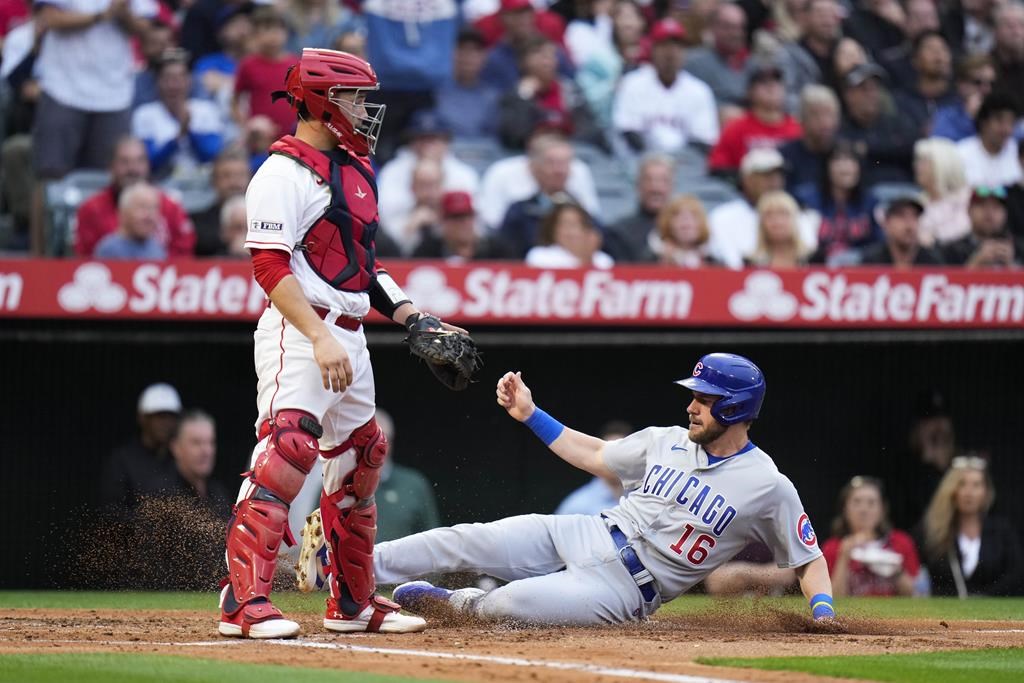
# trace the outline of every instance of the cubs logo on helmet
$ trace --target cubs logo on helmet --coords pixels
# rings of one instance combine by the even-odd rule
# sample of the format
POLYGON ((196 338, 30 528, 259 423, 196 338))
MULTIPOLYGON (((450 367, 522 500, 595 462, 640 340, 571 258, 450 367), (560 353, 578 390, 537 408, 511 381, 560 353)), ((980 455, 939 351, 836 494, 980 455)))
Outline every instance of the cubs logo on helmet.
POLYGON ((809 547, 815 546, 816 542, 816 535, 807 514, 803 513, 799 518, 796 526, 798 535, 802 543, 809 547))
POLYGON ((693 372, 693 376, 699 376, 704 367, 703 363, 699 361, 698 362, 695 366, 693 372))

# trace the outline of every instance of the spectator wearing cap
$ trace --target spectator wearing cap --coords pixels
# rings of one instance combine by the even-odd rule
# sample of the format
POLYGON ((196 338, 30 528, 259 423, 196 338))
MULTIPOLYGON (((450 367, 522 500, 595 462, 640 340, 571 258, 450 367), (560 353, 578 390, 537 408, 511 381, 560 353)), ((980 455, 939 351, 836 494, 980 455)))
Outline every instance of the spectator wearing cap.
POLYGON ((969 55, 956 68, 956 97, 954 101, 939 108, 936 112, 933 120, 932 135, 949 139, 956 142, 976 134, 974 120, 983 101, 991 91, 996 78, 995 69, 991 59, 988 55, 969 55))
POLYGON ((140 395, 137 404, 137 422, 139 431, 136 437, 114 450, 104 463, 100 483, 100 497, 103 504, 125 508, 134 507, 142 496, 156 494, 167 489, 174 477, 174 468, 168 451, 169 443, 176 429, 182 407, 180 396, 173 386, 165 383, 157 383, 147 387, 140 395))
POLYGON ((524 258, 527 266, 543 268, 589 268, 608 269, 614 265, 613 258, 600 250, 602 238, 601 231, 588 213, 566 195, 553 196, 554 203, 541 222, 536 246, 531 247, 524 258))
POLYGON ((220 152, 224 144, 225 123, 217 106, 209 101, 190 97, 192 82, 185 55, 180 51, 172 51, 165 54, 157 73, 158 100, 138 107, 132 115, 132 133, 145 143, 153 175, 158 178, 176 177, 180 178, 197 177, 201 166, 213 160, 220 152))
POLYGON ((499 103, 500 120, 499 135, 503 146, 512 149, 523 149, 530 134, 538 125, 548 120, 564 120, 565 133, 573 138, 603 147, 608 147, 602 133, 596 125, 579 88, 573 80, 559 77, 557 69, 557 47, 553 42, 543 37, 537 36, 526 41, 521 48, 519 66, 521 77, 517 85, 504 94, 499 103))
POLYGON ((439 230, 427 232, 412 254, 412 258, 444 259, 451 263, 462 263, 474 260, 489 259, 505 259, 512 258, 511 251, 495 236, 482 236, 478 228, 476 213, 471 195, 463 191, 445 192, 441 200, 441 212, 439 230))
POLYGON ((678 152, 691 143, 710 147, 717 142, 719 135, 718 116, 713 93, 706 83, 683 70, 686 59, 685 32, 681 24, 673 19, 663 19, 655 24, 650 33, 650 62, 625 75, 620 81, 615 98, 612 117, 614 128, 635 152, 647 151, 678 152))
POLYGON ((675 165, 672 157, 658 153, 650 153, 641 158, 638 168, 636 182, 637 207, 634 214, 620 220, 609 229, 605 237, 604 248, 618 263, 633 262, 652 262, 657 259, 650 247, 650 238, 658 231, 657 221, 659 214, 672 196, 675 183, 675 165))
POLYGON ((839 101, 834 92, 826 86, 814 84, 805 87, 800 93, 800 121, 802 133, 801 137, 783 144, 779 149, 786 163, 786 190, 801 200, 818 186, 825 172, 825 158, 834 146, 840 123, 840 108, 839 101))
POLYGON ((800 137, 802 133, 800 123, 784 110, 786 93, 781 67, 777 63, 754 58, 748 63, 747 74, 748 81, 746 89, 749 109, 726 124, 718 141, 712 149, 708 158, 708 168, 714 174, 735 177, 744 156, 754 147, 779 147, 789 141, 800 137))
MULTIPOLYGON (((111 184, 82 203, 77 212, 74 248, 75 256, 91 257, 101 239, 118 230, 120 197, 126 189, 138 183, 149 182, 150 170, 146 148, 138 138, 126 136, 118 140, 110 166, 111 184)), ((156 229, 156 239, 170 257, 185 257, 193 255, 196 242, 196 234, 192 222, 181 204, 159 189, 159 217, 156 229)))
MULTIPOLYGON (((755 148, 745 155, 740 166, 740 189, 743 196, 716 207, 708 214, 711 233, 710 254, 725 266, 736 269, 743 267, 743 259, 753 253, 757 245, 759 221, 756 206, 762 195, 770 191, 782 190, 784 186, 784 161, 779 151, 773 148, 755 148)), ((799 222, 801 242, 809 249, 815 248, 818 223, 808 214, 802 214, 799 222)))
POLYGON ((467 27, 459 31, 453 57, 453 78, 435 91, 436 112, 443 125, 449 128, 456 139, 463 139, 496 138, 499 115, 498 102, 501 95, 500 90, 482 81, 481 74, 487 54, 483 37, 475 28, 467 27))
MULTIPOLYGON (((503 32, 499 40, 493 44, 487 57, 480 77, 484 82, 500 91, 505 92, 516 87, 521 77, 519 56, 530 40, 542 35, 555 43, 559 74, 563 77, 574 78, 575 70, 561 43, 564 24, 561 32, 553 36, 551 31, 539 31, 536 18, 537 14, 528 0, 502 0, 498 15, 503 32)), ((478 23, 477 26, 487 38, 487 30, 478 23)))
POLYGON ((922 199, 915 194, 903 194, 894 197, 881 207, 879 221, 884 231, 884 241, 872 244, 861 250, 859 263, 863 265, 882 265, 898 268, 907 268, 921 266, 938 266, 944 262, 940 253, 929 247, 922 247, 920 243, 919 222, 924 206, 922 199))
POLYGON ((435 105, 433 94, 435 89, 451 80, 453 56, 459 23, 459 2, 445 1, 411 4, 406 0, 377 0, 358 4, 367 27, 367 61, 372 64, 380 83, 380 90, 368 94, 367 101, 388 106, 379 134, 375 155, 380 164, 389 161, 402 142, 402 135, 412 116, 419 110, 432 109, 435 105))
POLYGON ((136 73, 132 109, 136 109, 141 105, 156 101, 159 97, 158 84, 159 71, 166 53, 174 47, 174 35, 172 26, 157 19, 155 19, 145 27, 139 38, 139 51, 144 62, 144 66, 136 73))
POLYGON ((238 127, 243 129, 248 119, 257 116, 265 116, 275 123, 278 137, 293 132, 296 122, 295 114, 286 100, 273 101, 271 94, 281 89, 290 67, 299 61, 299 57, 285 50, 288 33, 284 18, 272 7, 264 6, 253 12, 252 16, 254 52, 242 59, 238 66, 234 88, 233 117, 238 127))
POLYGON ((1019 114, 1013 96, 997 91, 985 98, 975 119, 977 134, 958 142, 958 151, 964 163, 966 178, 970 185, 1004 186, 1013 184, 1022 179, 1022 168, 1017 153, 1017 146, 1013 138, 1014 127, 1019 114))
POLYGON ((926 31, 914 39, 911 61, 914 78, 914 82, 904 82, 904 87, 896 91, 894 98, 899 112, 914 123, 919 136, 930 136, 934 116, 939 108, 953 104, 956 100, 955 91, 951 88, 952 66, 952 54, 946 41, 942 34, 937 31, 926 31))
POLYGON ((222 236, 222 220, 224 206, 232 198, 244 195, 251 177, 249 161, 243 151, 229 147, 219 155, 213 164, 210 176, 210 183, 215 194, 215 202, 207 208, 191 215, 196 231, 195 255, 200 256, 211 256, 223 253, 225 243, 222 236))
POLYGON ((498 229, 498 235, 513 251, 516 258, 524 258, 526 254, 537 242, 541 223, 557 202, 579 203, 568 191, 568 182, 573 154, 572 146, 563 138, 558 136, 543 136, 536 139, 531 146, 529 154, 529 169, 538 189, 532 196, 510 205, 498 229))
POLYGON ((845 107, 845 114, 840 133, 841 137, 861 143, 865 149, 866 181, 869 187, 881 182, 909 182, 911 178, 911 164, 913 143, 917 137, 917 132, 913 124, 891 106, 891 101, 884 96, 882 84, 885 72, 875 64, 867 63, 854 68, 846 74, 843 80, 842 97, 845 107))
POLYGON ((394 157, 382 167, 377 177, 380 199, 379 207, 381 228, 392 236, 401 247, 411 250, 415 243, 409 241, 403 236, 408 217, 416 203, 412 191, 413 170, 420 160, 429 159, 441 164, 442 176, 441 181, 443 190, 463 190, 475 196, 479 186, 479 179, 475 170, 455 157, 450 150, 451 131, 433 110, 421 110, 414 114, 405 133, 409 143, 397 151, 394 157))
POLYGON ((839 261, 851 250, 859 249, 883 239, 880 231, 872 219, 874 199, 863 181, 863 156, 855 145, 847 141, 839 140, 827 156, 818 183, 797 198, 807 207, 822 216, 817 234, 818 247, 810 257, 812 263, 833 265, 839 261))
POLYGON ((971 226, 970 233, 961 239, 945 245, 943 251, 946 261, 953 265, 962 265, 970 269, 983 268, 1013 268, 1024 265, 1024 244, 1013 236, 1007 224, 1006 189, 1000 186, 975 186, 972 191, 968 211, 971 226))
POLYGON ((1016 95, 1018 112, 1024 107, 1024 94, 1021 89, 1024 82, 1024 4, 1019 0, 1012 0, 996 7, 994 11, 995 27, 994 47, 991 53, 997 74, 995 89, 1016 95))
POLYGON ((962 161, 953 142, 944 138, 935 137, 919 140, 915 143, 914 152, 915 183, 924 190, 925 210, 920 220, 921 242, 926 246, 942 245, 966 236, 970 231, 970 221, 968 215, 968 207, 971 189, 967 184, 962 161))
POLYGON ((158 239, 157 233, 160 222, 160 193, 154 186, 142 182, 134 184, 121 193, 118 199, 118 230, 105 236, 97 243, 93 256, 100 259, 144 260, 165 260, 168 254, 158 239))
MULTIPOLYGON (((152 0, 131 0, 99 4, 92 0, 55 0, 41 4, 37 21, 48 29, 43 37, 36 67, 42 92, 36 109, 33 132, 34 167, 37 177, 43 180, 59 179, 72 170, 83 168, 103 169, 109 164, 117 139, 129 131, 134 85, 134 64, 131 39, 142 32, 150 19, 157 15, 158 5, 152 0)), ((31 234, 33 251, 40 254, 44 250, 41 209, 33 221, 31 234)), ((37 207, 41 208, 44 186, 35 187, 37 207)))
POLYGON ((542 186, 563 190, 578 201, 592 215, 597 215, 600 210, 594 179, 588 166, 575 156, 573 149, 562 132, 545 126, 534 131, 527 144, 526 154, 507 157, 494 162, 485 172, 477 200, 478 213, 487 229, 494 230, 498 229, 511 205, 536 195, 542 186))
POLYGON ((711 30, 712 42, 709 47, 698 47, 689 52, 686 62, 686 68, 689 73, 709 85, 722 112, 722 119, 726 121, 741 113, 749 90, 749 77, 745 70, 750 53, 747 44, 747 18, 744 9, 736 3, 724 2, 717 5, 711 17, 711 30))

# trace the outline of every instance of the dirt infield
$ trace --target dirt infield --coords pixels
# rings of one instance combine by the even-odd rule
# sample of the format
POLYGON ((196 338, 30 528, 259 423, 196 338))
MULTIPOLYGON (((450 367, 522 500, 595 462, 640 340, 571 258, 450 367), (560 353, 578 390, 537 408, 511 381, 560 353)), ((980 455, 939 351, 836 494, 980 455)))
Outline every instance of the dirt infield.
POLYGON ((843 655, 915 652, 946 649, 1024 646, 1022 622, 910 620, 870 621, 849 618, 837 632, 817 632, 808 621, 796 614, 769 609, 732 617, 721 611, 687 616, 665 616, 637 626, 597 628, 516 628, 492 624, 458 624, 434 619, 426 632, 408 635, 340 635, 324 632, 316 615, 298 616, 304 632, 300 639, 286 642, 244 641, 220 638, 216 633, 216 613, 192 611, 154 611, 11 609, 0 612, 0 653, 127 652, 176 654, 239 661, 341 669, 422 678, 439 678, 464 681, 546 681, 567 682, 627 680, 656 680, 686 683, 698 680, 803 682, 829 679, 785 672, 759 672, 698 665, 694 660, 703 656, 843 655))

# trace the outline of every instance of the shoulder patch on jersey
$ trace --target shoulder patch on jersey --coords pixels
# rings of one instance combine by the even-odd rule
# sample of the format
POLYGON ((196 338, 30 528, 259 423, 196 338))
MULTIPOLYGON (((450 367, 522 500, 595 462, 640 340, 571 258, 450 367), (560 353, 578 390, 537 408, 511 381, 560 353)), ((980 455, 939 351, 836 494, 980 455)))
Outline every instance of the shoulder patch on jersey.
POLYGON ((813 547, 816 543, 816 535, 814 530, 806 513, 802 513, 798 519, 796 527, 797 534, 803 544, 809 547, 813 547))
POLYGON ((256 220, 252 220, 250 224, 253 231, 268 231, 279 232, 283 231, 283 223, 279 222, 272 222, 256 220))

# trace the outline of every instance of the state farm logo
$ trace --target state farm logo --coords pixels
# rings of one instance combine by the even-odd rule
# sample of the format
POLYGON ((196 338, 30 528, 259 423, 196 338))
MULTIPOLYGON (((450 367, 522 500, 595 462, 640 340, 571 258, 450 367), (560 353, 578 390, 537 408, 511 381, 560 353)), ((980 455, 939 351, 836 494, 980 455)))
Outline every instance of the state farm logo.
POLYGON ((776 321, 785 321, 794 317, 798 308, 798 299, 784 289, 782 280, 775 272, 759 271, 749 275, 744 282, 744 289, 732 295, 728 303, 730 313, 740 320, 751 321, 763 317, 776 321))
POLYGON ((451 315, 457 311, 461 302, 461 296, 458 291, 448 286, 445 272, 433 267, 421 267, 413 270, 407 276, 404 290, 409 297, 418 307, 435 315, 442 317, 451 315))
POLYGON ((74 273, 72 282, 65 284, 58 292, 58 302, 64 310, 74 313, 80 313, 93 308, 102 313, 110 313, 118 311, 124 307, 128 297, 125 288, 113 282, 109 268, 101 263, 87 263, 78 267, 74 273))

